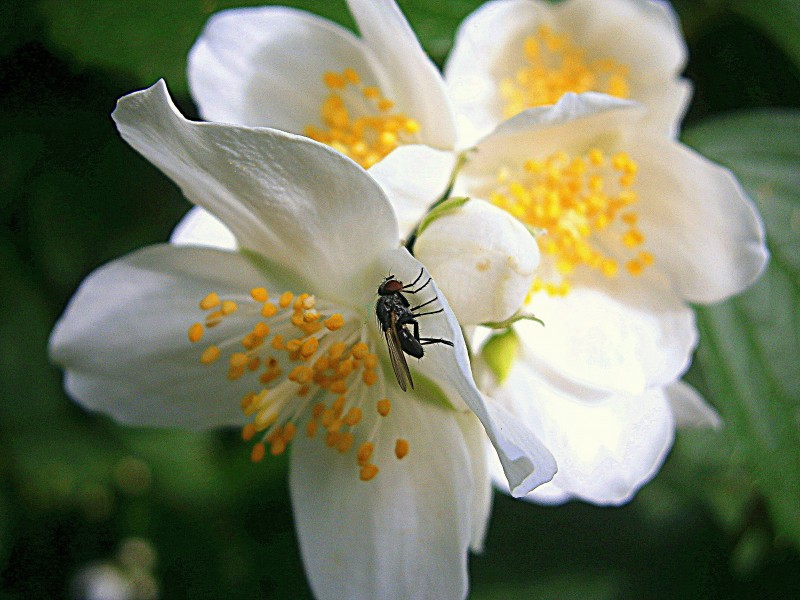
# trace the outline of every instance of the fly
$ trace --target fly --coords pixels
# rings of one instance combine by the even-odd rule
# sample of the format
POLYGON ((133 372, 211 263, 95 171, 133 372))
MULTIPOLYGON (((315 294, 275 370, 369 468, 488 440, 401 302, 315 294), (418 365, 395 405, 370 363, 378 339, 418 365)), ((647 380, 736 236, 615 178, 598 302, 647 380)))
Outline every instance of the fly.
POLYGON ((417 278, 411 284, 405 285, 390 274, 377 289, 379 297, 376 304, 376 316, 386 339, 392 366, 400 388, 405 392, 409 384, 414 389, 413 380, 405 358, 405 353, 420 360, 424 354, 423 346, 433 344, 443 344, 453 347, 453 342, 438 338, 425 338, 420 336, 417 318, 443 312, 443 307, 437 310, 419 313, 414 312, 438 300, 436 296, 422 304, 412 307, 404 294, 416 294, 425 288, 431 281, 430 277, 418 289, 413 289, 423 276, 424 270, 421 270, 417 278), (408 330, 410 325, 414 331, 408 330))

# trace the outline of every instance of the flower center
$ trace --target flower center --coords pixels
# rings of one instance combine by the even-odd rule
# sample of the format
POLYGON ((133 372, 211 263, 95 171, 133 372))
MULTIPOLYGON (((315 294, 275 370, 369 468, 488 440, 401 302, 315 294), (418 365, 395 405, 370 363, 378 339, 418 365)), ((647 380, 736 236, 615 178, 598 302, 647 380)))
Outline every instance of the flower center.
POLYGON ((624 256, 626 270, 633 276, 640 275, 654 260, 653 254, 641 249, 646 238, 637 226, 638 215, 632 208, 639 199, 634 187, 638 164, 624 152, 607 158, 601 150, 594 149, 582 156, 571 156, 565 152, 556 152, 542 160, 532 159, 526 161, 518 178, 513 179, 508 168, 502 168, 497 177, 498 187, 490 194, 490 200, 529 226, 544 231, 537 239, 543 256, 552 258, 539 269, 545 275, 535 278, 531 292, 545 291, 552 295, 566 295, 570 289, 569 276, 579 267, 587 267, 598 271, 610 279, 618 274, 620 256, 624 256))
POLYGON ((506 102, 504 115, 507 119, 530 107, 555 104, 564 93, 571 92, 580 93, 590 91, 602 92, 620 98, 627 98, 629 94, 628 67, 610 58, 587 60, 585 49, 572 44, 568 35, 555 33, 547 25, 541 25, 534 34, 525 38, 523 45, 524 66, 517 70, 513 77, 507 77, 500 81, 500 92, 506 102))
POLYGON ((308 124, 303 132, 307 137, 328 145, 352 159, 363 167, 368 168, 379 161, 400 145, 412 143, 420 129, 419 122, 403 113, 393 112, 394 102, 384 97, 378 87, 363 85, 357 71, 346 68, 342 73, 326 72, 323 76, 323 80, 330 93, 323 102, 320 113, 323 127, 308 124))
MULTIPOLYGON (((199 302, 200 309, 206 312, 204 320, 190 325, 188 332, 189 342, 198 343, 206 336, 215 338, 202 352, 199 361, 232 381, 250 377, 254 388, 241 397, 241 410, 251 420, 242 428, 242 437, 247 442, 259 436, 251 451, 251 460, 256 463, 263 459, 267 450, 273 455, 281 455, 300 428, 310 437, 322 436, 327 447, 344 454, 353 449, 362 480, 369 481, 379 472, 372 459, 379 421, 390 414, 391 403, 384 395, 383 371, 378 368, 378 356, 372 350, 365 327, 355 315, 346 316, 306 293, 295 295, 288 291, 275 296, 263 287, 252 288, 249 296, 225 299, 212 292, 199 302)), ((395 448, 395 456, 401 460, 408 452, 408 441, 398 438, 395 448)))

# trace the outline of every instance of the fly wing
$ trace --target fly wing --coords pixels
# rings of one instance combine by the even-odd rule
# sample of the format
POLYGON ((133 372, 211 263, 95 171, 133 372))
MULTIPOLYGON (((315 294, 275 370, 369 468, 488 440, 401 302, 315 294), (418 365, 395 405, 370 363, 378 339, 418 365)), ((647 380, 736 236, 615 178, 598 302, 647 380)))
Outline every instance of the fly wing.
POLYGON ((413 390, 414 387, 413 380, 405 358, 397 332, 397 319, 396 314, 392 311, 391 318, 391 326, 385 331, 385 335, 392 367, 401 390, 406 391, 409 384, 413 390))

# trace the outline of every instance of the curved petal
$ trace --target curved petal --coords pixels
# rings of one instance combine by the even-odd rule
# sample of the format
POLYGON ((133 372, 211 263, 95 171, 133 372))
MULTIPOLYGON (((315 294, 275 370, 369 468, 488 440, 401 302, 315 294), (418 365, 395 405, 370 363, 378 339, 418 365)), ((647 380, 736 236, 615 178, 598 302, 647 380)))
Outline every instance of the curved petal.
POLYGON ((535 431, 552 451, 559 466, 558 472, 552 480, 527 495, 525 499, 551 504, 575 498, 602 505, 618 505, 629 501, 638 489, 653 477, 659 469, 672 444, 674 436, 674 422, 668 401, 662 390, 651 389, 639 395, 614 395, 600 402, 588 403, 553 388, 538 376, 532 363, 522 358, 515 366, 503 386, 492 392, 493 397, 507 405, 522 422, 535 431))
POLYGON ((676 380, 687 368, 698 339, 693 313, 665 284, 644 274, 638 278, 621 276, 613 280, 599 276, 577 283, 566 297, 553 297, 543 293, 536 294, 529 303, 528 308, 545 323, 544 327, 531 323, 519 322, 515 327, 542 376, 568 393, 590 397, 604 397, 611 393, 634 395, 643 394, 646 388, 664 386, 676 380))
POLYGON ((723 423, 719 415, 713 407, 707 403, 696 389, 683 381, 676 381, 665 389, 678 428, 707 428, 718 429, 722 427, 723 423))
POLYGON ((427 56, 405 18, 394 0, 348 0, 348 5, 356 21, 363 39, 372 51, 386 77, 386 88, 391 92, 387 95, 393 99, 402 110, 417 120, 421 126, 420 135, 426 144, 445 150, 453 149, 456 142, 456 129, 455 118, 443 80, 437 68, 427 56))
MULTIPOLYGON (((194 248, 160 245, 148 247, 99 268, 83 282, 55 327, 50 340, 50 357, 66 370, 66 387, 70 395, 90 410, 103 412, 124 423, 164 427, 180 426, 193 429, 244 423, 239 401, 252 384, 227 380, 227 364, 202 365, 199 359, 202 349, 187 340, 187 331, 193 320, 202 316, 197 303, 211 291, 230 296, 245 296, 252 287, 266 284, 265 274, 240 254, 205 248, 194 248)), ((225 334, 226 328, 220 325, 208 338, 225 334)), ((283 287, 282 282, 274 281, 276 287, 283 287)))
POLYGON ((663 271, 686 300, 699 303, 714 303, 740 292, 754 282, 765 268, 768 256, 763 225, 752 203, 731 173, 684 146, 661 138, 632 136, 628 143, 640 165, 637 185, 640 201, 638 208, 641 229, 655 257, 655 267, 663 271))
MULTIPOLYGON (((425 357, 411 366, 441 386, 451 388, 446 391, 456 393, 481 421, 488 436, 497 450, 515 496, 525 494, 537 486, 551 479, 556 470, 555 462, 547 449, 528 428, 521 424, 503 407, 485 398, 477 388, 472 376, 469 357, 460 326, 443 294, 432 279, 427 287, 423 299, 427 300, 435 296, 443 312, 435 316, 423 317, 420 326, 422 334, 427 337, 449 340, 454 344, 453 348, 440 344, 425 345, 425 357)), ((386 254, 382 264, 391 264, 397 273, 420 273, 421 264, 402 248, 386 254)))
POLYGON ((492 490, 492 482, 489 470, 490 466, 487 448, 490 444, 477 417, 471 413, 456 413, 456 417, 464 437, 470 457, 472 480, 472 531, 470 545, 471 552, 482 553, 493 501, 492 490))
POLYGON ((500 90, 500 80, 511 75, 524 63, 523 54, 524 39, 544 24, 557 33, 568 35, 571 41, 583 50, 587 60, 612 59, 628 67, 629 98, 648 105, 648 120, 658 130, 674 134, 687 106, 689 87, 677 78, 686 61, 687 54, 677 17, 666 3, 647 0, 613 0, 603 3, 592 0, 571 0, 556 4, 534 0, 501 0, 485 4, 466 18, 458 31, 453 49, 445 67, 446 79, 456 106, 483 135, 502 120, 504 103, 500 90))
POLYGON ((532 282, 540 257, 538 245, 532 234, 515 218, 508 213, 482 200, 475 199, 470 201, 455 211, 444 215, 430 223, 419 236, 414 247, 416 256, 425 263, 445 293, 460 323, 465 326, 489 322, 501 322, 510 317, 522 307, 532 282))
POLYGON ((371 176, 380 184, 393 206, 399 222, 401 237, 405 238, 411 234, 431 205, 440 198, 447 188, 457 157, 451 152, 441 151, 422 145, 406 145, 398 148, 368 170, 371 176))
POLYGON ((183 118, 171 102, 164 83, 160 82, 148 89, 121 98, 113 116, 123 137, 136 149, 174 180, 189 200, 206 209, 226 225, 235 236, 240 246, 262 254, 278 265, 299 273, 314 281, 316 292, 331 300, 344 301, 352 298, 356 289, 371 297, 375 289, 365 288, 360 273, 371 267, 381 252, 396 245, 398 240, 397 222, 390 204, 380 187, 364 170, 334 150, 305 138, 265 128, 254 129, 220 124, 191 122, 183 118))
POLYGON ((487 2, 465 18, 458 28, 454 44, 444 68, 445 77, 454 105, 474 129, 473 135, 466 135, 461 144, 467 144, 488 133, 502 120, 504 102, 499 92, 499 80, 513 71, 513 57, 519 55, 518 45, 527 33, 535 31, 537 26, 543 23, 552 24, 551 7, 544 3, 527 0, 500 0, 493 2, 487 2))
POLYGON ((463 599, 467 592, 467 553, 471 530, 471 494, 472 484, 470 458, 460 429, 450 411, 426 403, 412 393, 404 394, 396 388, 391 417, 382 421, 375 440, 375 462, 381 471, 370 481, 360 481, 352 454, 341 454, 326 448, 321 440, 300 436, 293 442, 290 473, 290 490, 302 555, 314 595, 321 599, 404 599, 408 598, 463 599), (393 453, 396 438, 408 439, 410 450, 403 460, 397 460, 393 453))
POLYGON ((205 246, 225 250, 238 250, 236 240, 232 232, 218 219, 202 208, 196 206, 187 213, 176 226, 170 237, 170 244, 181 246, 205 246))
POLYGON ((188 55, 188 77, 191 90, 202 116, 207 120, 253 126, 268 126, 295 133, 302 133, 306 125, 318 123, 323 102, 329 93, 322 78, 326 71, 342 72, 346 67, 356 69, 365 81, 377 84, 365 45, 344 27, 309 13, 285 7, 258 7, 223 11, 211 17, 188 55))

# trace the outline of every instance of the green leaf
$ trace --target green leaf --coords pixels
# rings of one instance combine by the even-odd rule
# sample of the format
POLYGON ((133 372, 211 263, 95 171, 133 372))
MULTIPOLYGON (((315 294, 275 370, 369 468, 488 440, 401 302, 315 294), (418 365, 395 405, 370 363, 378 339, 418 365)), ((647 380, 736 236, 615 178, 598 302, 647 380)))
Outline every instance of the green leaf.
POLYGON ((756 2, 752 0, 740 0, 729 5, 732 10, 758 27, 793 60, 796 65, 800 68, 800 4, 795 0, 760 0, 756 2))
POLYGON ((800 111, 751 111, 713 120, 687 131, 686 140, 706 155, 732 169, 757 204, 766 226, 771 261, 763 277, 746 293, 717 306, 697 309, 702 342, 698 354, 709 389, 725 421, 733 430, 746 454, 746 462, 767 505, 778 532, 800 546, 800 403, 800 370, 797 365, 800 352, 800 111))

